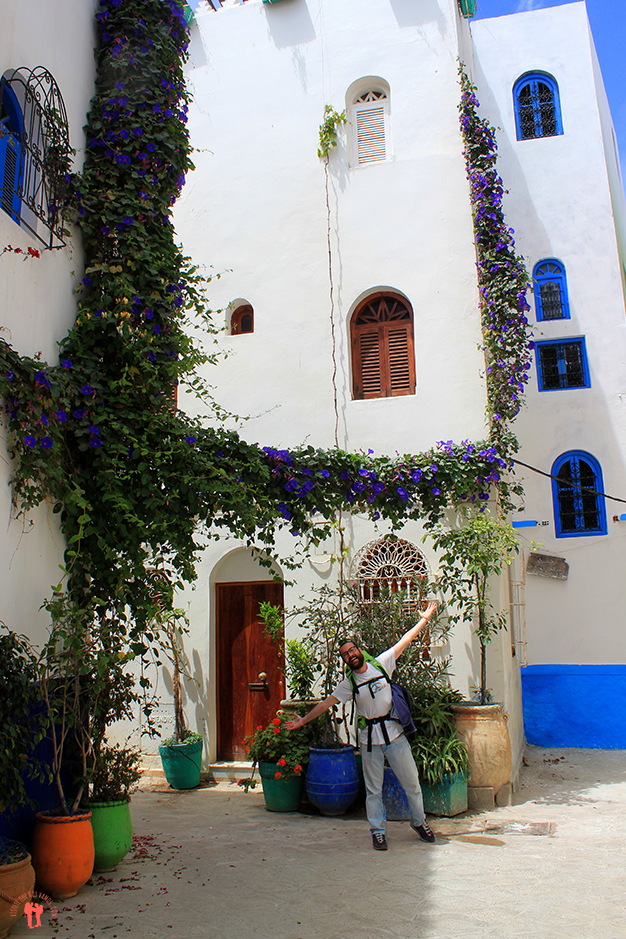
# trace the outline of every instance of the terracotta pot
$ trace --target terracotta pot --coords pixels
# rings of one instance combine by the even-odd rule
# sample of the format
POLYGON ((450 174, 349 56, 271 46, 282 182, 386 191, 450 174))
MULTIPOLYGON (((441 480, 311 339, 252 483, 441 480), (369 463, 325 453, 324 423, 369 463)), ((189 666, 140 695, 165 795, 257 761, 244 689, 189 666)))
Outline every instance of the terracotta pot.
POLYGON ((58 899, 65 899, 75 896, 77 892, 87 881, 93 872, 94 860, 94 844, 90 810, 79 815, 67 816, 57 816, 43 812, 37 813, 33 842, 33 865, 35 869, 38 889, 58 899))
POLYGON ((4 939, 13 925, 23 916, 25 904, 34 887, 35 881, 35 872, 31 863, 31 856, 29 855, 24 859, 15 863, 0 866, 0 939, 4 939), (20 897, 24 898, 17 903, 20 897))
POLYGON ((455 715, 455 726, 460 738, 467 746, 470 768, 469 787, 491 787, 495 795, 511 778, 511 750, 506 717, 501 704, 491 704, 481 705, 468 702, 462 702, 451 707, 455 715))

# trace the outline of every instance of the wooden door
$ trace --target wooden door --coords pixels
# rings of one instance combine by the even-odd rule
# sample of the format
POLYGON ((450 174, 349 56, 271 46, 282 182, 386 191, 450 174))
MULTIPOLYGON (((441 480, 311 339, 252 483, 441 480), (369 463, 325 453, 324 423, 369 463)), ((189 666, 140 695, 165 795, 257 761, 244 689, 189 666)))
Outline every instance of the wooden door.
POLYGON ((284 696, 284 659, 282 638, 277 644, 267 638, 258 616, 260 603, 264 601, 283 606, 283 584, 275 581, 256 581, 216 585, 217 618, 217 689, 218 759, 226 761, 246 759, 242 742, 244 737, 252 733, 258 725, 266 726, 275 715, 284 696))

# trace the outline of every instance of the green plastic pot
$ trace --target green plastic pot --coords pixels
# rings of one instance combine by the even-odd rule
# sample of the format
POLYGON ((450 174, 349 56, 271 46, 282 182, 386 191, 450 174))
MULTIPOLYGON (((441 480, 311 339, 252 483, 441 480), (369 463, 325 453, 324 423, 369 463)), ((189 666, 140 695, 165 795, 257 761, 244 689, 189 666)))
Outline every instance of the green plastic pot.
POLYGON ((286 780, 281 778, 276 779, 276 773, 280 771, 280 767, 276 763, 259 762, 259 768, 266 808, 270 811, 283 812, 292 812, 297 811, 302 797, 303 781, 302 776, 296 776, 286 780))
POLYGON ((85 807, 92 811, 91 820, 93 831, 95 855, 94 866, 94 871, 103 872, 115 870, 118 864, 129 852, 132 844, 133 830, 128 799, 111 802, 89 802, 85 807))
POLYGON ((189 742, 170 744, 162 744, 158 747, 166 780, 173 789, 184 790, 197 787, 200 782, 201 761, 203 741, 195 739, 189 742))

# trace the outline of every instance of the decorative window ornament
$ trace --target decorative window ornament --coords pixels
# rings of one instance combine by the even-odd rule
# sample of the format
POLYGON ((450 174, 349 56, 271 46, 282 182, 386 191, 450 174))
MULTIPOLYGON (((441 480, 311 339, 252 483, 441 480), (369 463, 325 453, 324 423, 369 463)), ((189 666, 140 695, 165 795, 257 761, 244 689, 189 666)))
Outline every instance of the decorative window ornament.
POLYGON ((607 527, 605 501, 602 495, 603 489, 602 471, 599 463, 592 455, 583 451, 570 451, 557 458, 552 467, 552 487, 556 537, 573 537, 607 533, 607 527))
POLYGON ((355 555, 351 567, 351 577, 358 586, 361 599, 365 602, 375 602, 383 595, 406 591, 405 602, 413 611, 426 604, 425 591, 420 590, 420 582, 427 586, 429 574, 428 565, 423 555, 416 546, 405 540, 386 537, 366 543, 355 555))
POLYGON ((522 140, 560 135, 563 133, 561 117, 558 85, 554 77, 541 73, 523 75, 515 84, 513 92, 516 122, 517 139, 522 140))
POLYGON ((355 399, 376 398, 414 394, 416 385, 413 327, 413 311, 407 300, 400 295, 388 293, 378 293, 368 297, 358 305, 352 317, 351 333, 353 379, 353 395, 355 399))

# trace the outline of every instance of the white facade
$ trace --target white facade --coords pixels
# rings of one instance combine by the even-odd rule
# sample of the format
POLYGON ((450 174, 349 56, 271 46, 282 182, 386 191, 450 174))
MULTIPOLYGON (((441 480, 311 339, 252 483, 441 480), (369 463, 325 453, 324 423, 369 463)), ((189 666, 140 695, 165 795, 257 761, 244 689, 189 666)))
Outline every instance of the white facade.
MULTIPOLYGON (((397 0, 287 1, 273 5, 251 2, 196 14, 188 79, 193 96, 189 122, 195 167, 175 211, 175 223, 185 251, 223 276, 211 285, 211 297, 225 331, 219 342, 229 358, 207 373, 219 402, 236 414, 250 417, 239 430, 246 439, 277 448, 304 444, 331 447, 335 441, 330 289, 332 277, 335 338, 338 446, 353 451, 372 449, 376 454, 413 453, 431 448, 440 440, 485 437, 485 389, 471 212, 458 120, 457 57, 469 58, 470 31, 454 0, 425 4, 397 0), (403 396, 354 400, 349 323, 357 304, 368 295, 387 290, 403 295, 414 310, 416 393, 403 396), (364 91, 383 88, 385 93, 385 160, 357 165, 353 101, 364 91), (324 164, 316 153, 325 104, 349 115, 328 162, 330 222, 327 217, 324 164), (244 302, 254 308, 254 333, 229 335, 231 313, 244 302), (329 272, 328 226, 331 234, 331 267, 329 272)), ((190 595, 191 644, 208 667, 202 678, 209 692, 207 729, 210 759, 216 759, 216 686, 219 681, 216 645, 215 582, 263 579, 268 575, 230 542, 211 543, 199 565, 196 589, 190 595)), ((523 736, 518 673, 508 637, 499 637, 490 651, 489 683, 509 713, 515 766, 521 757, 523 736)), ((479 650, 468 628, 457 628, 450 640, 453 685, 469 696, 477 683, 479 650)), ((335 579, 337 571, 325 558, 339 547, 325 545, 292 576, 295 584, 285 589, 285 606, 293 606, 310 588, 335 579)), ((361 547, 390 529, 354 516, 344 519, 349 561, 361 547)), ((399 534, 421 549, 433 574, 438 563, 420 525, 411 522, 399 534)), ((290 552, 288 533, 281 539, 280 550, 290 552)))
MULTIPOLYGON (((23 253, 5 252, 0 258, 0 296, 2 300, 1 334, 21 355, 34 356, 40 353, 43 361, 58 363, 58 343, 67 333, 76 316, 74 289, 82 276, 82 254, 79 235, 74 231, 65 248, 48 250, 25 228, 19 226, 5 211, 0 211, 0 255, 5 247, 20 248, 23 253), (40 250, 42 257, 24 259, 29 247, 40 250)), ((61 4, 40 0, 23 3, 18 0, 7 0, 0 10, 0 75, 17 68, 31 69, 42 66, 50 72, 59 86, 67 111, 71 147, 75 149, 74 166, 80 170, 84 153, 83 125, 93 91, 95 30, 94 25, 95 0, 67 0, 61 4)), ((6 424, 0 421, 2 457, 0 461, 0 515, 2 519, 2 534, 0 538, 0 619, 18 633, 28 633, 35 641, 43 638, 47 617, 38 611, 44 598, 51 595, 50 586, 59 582, 65 545, 50 506, 41 506, 25 520, 16 520, 8 481, 12 472, 6 448, 6 424)))

